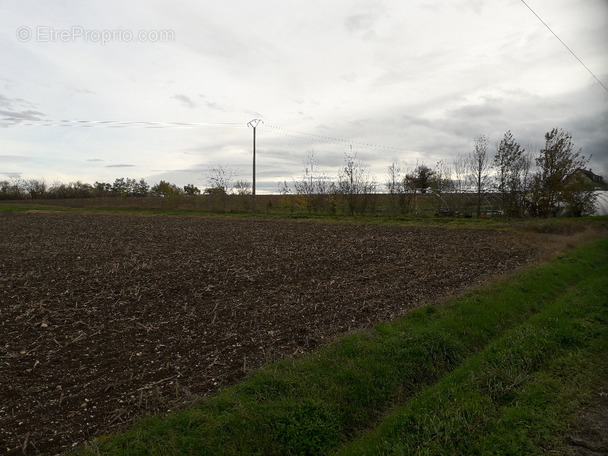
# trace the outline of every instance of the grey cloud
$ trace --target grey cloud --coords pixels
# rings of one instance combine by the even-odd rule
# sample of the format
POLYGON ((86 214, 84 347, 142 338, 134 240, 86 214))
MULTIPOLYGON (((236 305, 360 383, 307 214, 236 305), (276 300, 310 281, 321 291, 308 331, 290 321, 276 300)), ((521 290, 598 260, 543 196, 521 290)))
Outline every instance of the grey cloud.
POLYGON ((451 115, 458 116, 470 117, 474 118, 494 116, 502 113, 502 110, 495 106, 480 104, 482 105, 470 105, 455 109, 451 111, 451 115))
POLYGON ((5 108, 0 110, 0 125, 5 126, 5 127, 11 124, 17 124, 26 121, 40 121, 44 115, 44 113, 33 109, 35 105, 21 98, 8 98, 0 94, 0 107, 5 108))
POLYGON ((20 163, 27 162, 29 159, 26 157, 21 156, 17 155, 0 155, 0 160, 4 163, 20 163))
POLYGON ((135 165, 129 164, 116 164, 114 165, 106 165, 106 168, 124 168, 135 167, 135 165))
POLYGON ((600 114, 595 116, 582 116, 576 119, 571 123, 572 127, 573 142, 577 148, 582 148, 584 156, 591 157, 588 167, 592 168, 596 174, 600 174, 608 179, 608 133, 605 127, 608 121, 608 112, 605 111, 600 114))
POLYGON ((12 179, 18 179, 20 178, 22 173, 14 172, 1 172, 0 170, 0 175, 2 175, 12 179))
POLYGON ((348 31, 354 34, 359 35, 362 40, 369 41, 378 37, 373 27, 376 21, 376 15, 373 13, 365 13, 350 16, 345 21, 345 25, 348 31))
POLYGON ((244 110, 244 113, 248 115, 249 116, 254 116, 252 117, 263 119, 264 117, 264 115, 258 111, 248 110, 244 110))
POLYGON ((218 103, 214 101, 209 100, 207 96, 200 94, 199 97, 204 100, 205 106, 209 108, 210 109, 218 111, 226 111, 226 109, 218 103))
POLYGON ((179 101, 185 106, 192 109, 196 107, 196 104, 187 96, 183 94, 177 94, 171 97, 179 101))
POLYGON ((345 25, 348 30, 352 32, 356 32, 367 31, 372 27, 375 21, 374 13, 368 13, 366 14, 358 14, 350 16, 345 20, 345 25))
POLYGON ((44 114, 38 111, 31 110, 27 110, 18 112, 19 111, 14 111, 0 110, 0 115, 6 116, 2 120, 8 121, 19 122, 25 120, 35 120, 33 121, 41 120, 40 116, 43 116, 44 114))
POLYGON ((8 98, 0 94, 0 107, 4 107, 12 110, 16 106, 23 108, 35 108, 36 105, 21 98, 8 98))
POLYGON ((10 107, 12 103, 12 101, 13 100, 9 99, 1 94, 0 95, 0 106, 3 107, 10 107))
POLYGON ((82 94, 87 94, 94 95, 97 93, 85 88, 68 87, 68 91, 69 90, 75 93, 82 94))
POLYGON ((572 123, 573 128, 581 132, 588 134, 594 134, 601 133, 606 131, 606 125, 608 125, 608 110, 606 110, 599 115, 583 115, 575 119, 572 123))
POLYGON ((205 105, 209 108, 213 110, 221 111, 225 111, 225 109, 221 106, 218 104, 214 102, 206 102, 205 105))

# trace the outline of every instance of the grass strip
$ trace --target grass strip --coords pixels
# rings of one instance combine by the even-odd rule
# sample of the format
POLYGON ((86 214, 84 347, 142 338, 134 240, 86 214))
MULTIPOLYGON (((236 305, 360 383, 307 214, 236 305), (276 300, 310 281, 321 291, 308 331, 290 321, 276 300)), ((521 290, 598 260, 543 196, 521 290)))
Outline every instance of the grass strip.
MULTIPOLYGON (((222 390, 215 396, 175 414, 146 418, 126 432, 95 442, 79 450, 79 454, 114 454, 153 455, 157 454, 274 455, 327 454, 347 444, 364 432, 375 428, 386 414, 402 405, 413 406, 427 396, 438 397, 436 404, 445 402, 438 381, 450 379, 449 373, 467 380, 466 365, 479 363, 474 372, 483 372, 482 360, 474 354, 489 350, 502 339, 507 346, 512 346, 516 340, 531 341, 531 350, 535 350, 537 338, 540 352, 557 337, 548 326, 536 336, 536 324, 531 319, 535 314, 542 320, 547 313, 555 312, 555 302, 569 292, 577 293, 579 281, 608 277, 608 241, 602 241, 493 285, 483 287, 445 306, 421 309, 395 321, 344 338, 302 359, 282 361, 263 368, 238 385, 222 390)), ((402 422, 397 418, 393 424, 382 424, 379 432, 343 451, 354 454, 381 446, 386 454, 404 447, 399 434, 402 422), (384 429, 392 429, 385 438, 384 429)), ((518 387, 502 393, 493 392, 497 401, 508 401, 494 412, 492 422, 503 422, 498 412, 507 412, 506 406, 520 403, 507 394, 523 394, 518 387)), ((547 368, 560 357, 537 362, 533 356, 533 370, 525 371, 525 378, 540 376, 540 369, 547 368)), ((506 353, 494 348, 496 379, 509 373, 500 371, 506 353)), ((480 393, 479 400, 470 400, 481 412, 487 408, 489 399, 480 393)), ((499 382, 478 374, 475 385, 495 385, 499 382)), ((505 378, 506 385, 520 377, 516 369, 511 380, 505 378)), ((426 405, 420 405, 416 412, 423 416, 426 405)), ((444 409, 460 413, 456 405, 444 409)), ((560 331, 565 341, 569 332, 560 331)), ((500 430, 496 427, 495 436, 500 436, 500 430)))
POLYGON ((443 379, 391 414, 373 431, 336 454, 343 455, 434 455, 439 454, 462 455, 522 455, 547 454, 551 451, 558 451, 564 445, 563 432, 595 383, 608 374, 608 282, 605 276, 588 278, 523 324, 508 331, 443 379))

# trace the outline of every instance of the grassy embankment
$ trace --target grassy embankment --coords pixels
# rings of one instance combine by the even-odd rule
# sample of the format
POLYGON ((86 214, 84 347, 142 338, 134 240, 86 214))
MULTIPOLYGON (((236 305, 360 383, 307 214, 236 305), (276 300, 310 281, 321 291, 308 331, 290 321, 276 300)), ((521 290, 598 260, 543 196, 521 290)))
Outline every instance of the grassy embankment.
POLYGON ((350 335, 306 357, 272 364, 251 375, 247 380, 181 412, 166 416, 146 418, 123 434, 102 438, 80 450, 80 454, 186 454, 233 455, 345 454, 544 454, 563 445, 563 432, 599 382, 608 375, 608 240, 601 240, 564 255, 551 262, 474 291, 439 307, 426 307, 394 322, 378 325, 374 329, 350 335))

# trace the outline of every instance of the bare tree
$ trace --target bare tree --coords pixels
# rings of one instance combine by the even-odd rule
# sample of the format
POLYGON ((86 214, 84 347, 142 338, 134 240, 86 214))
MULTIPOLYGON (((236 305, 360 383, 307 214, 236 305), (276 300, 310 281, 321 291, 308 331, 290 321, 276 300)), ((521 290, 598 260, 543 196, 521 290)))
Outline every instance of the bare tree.
POLYGON ((210 169, 207 178, 211 186, 204 191, 208 194, 227 195, 232 191, 232 185, 231 181, 234 176, 233 172, 222 165, 219 165, 210 169))
POLYGON ((413 169, 412 171, 406 173, 402 180, 402 186, 404 194, 402 199, 400 199, 401 210, 403 214, 414 212, 418 213, 418 194, 420 189, 419 186, 419 182, 413 169))
POLYGON ((417 206, 417 194, 423 192, 421 186, 424 186, 425 192, 427 188, 428 178, 427 172, 429 168, 425 166, 422 167, 418 166, 414 169, 403 174, 401 169, 397 163, 392 163, 388 168, 388 179, 385 185, 389 193, 391 212, 394 215, 400 214, 405 215, 413 211, 417 206), (420 170, 422 170, 423 178, 420 180, 420 170))
POLYGON ((23 199, 25 196, 25 191, 22 184, 21 184, 20 180, 13 178, 10 182, 6 180, 0 181, 0 199, 6 199, 4 200, 13 199, 23 199))
POLYGON ((347 211, 351 215, 365 212, 375 190, 376 186, 361 162, 358 160, 356 154, 345 154, 345 165, 339 173, 338 189, 346 204, 347 211))
POLYGON ((327 176, 320 171, 318 162, 312 150, 304 163, 304 172, 301 178, 293 181, 296 197, 296 201, 299 206, 306 209, 310 213, 316 213, 324 211, 326 208, 330 189, 327 176))
POLYGON ((31 180, 24 181, 23 185, 26 193, 31 199, 39 199, 44 198, 47 191, 47 186, 44 180, 31 179, 31 180))
POLYGON ((438 198, 438 205, 439 209, 438 212, 442 212, 442 205, 450 212, 454 212, 454 210, 448 202, 447 199, 447 194, 454 191, 454 185, 451 176, 452 171, 443 159, 437 162, 434 170, 430 188, 435 193, 438 198))
POLYGON ((453 164, 454 180, 453 178, 454 187, 454 191, 462 193, 466 190, 466 181, 467 169, 466 158, 459 154, 453 161, 452 166, 453 164))
POLYGON ((390 202, 391 215, 397 215, 397 210, 400 205, 399 203, 404 194, 403 187, 403 181, 401 175, 401 169, 397 163, 393 162, 388 168, 388 179, 385 185, 389 193, 390 197, 389 204, 390 202))
POLYGON ((476 195, 476 209, 477 217, 481 217, 481 207, 483 198, 489 182, 489 167, 488 144, 488 137, 484 135, 480 135, 474 138, 474 148, 467 158, 467 166, 472 186, 474 188, 476 195))
POLYGON ((251 182, 244 180, 237 180, 234 185, 237 195, 246 196, 248 196, 252 194, 252 187, 251 182))
POLYGON ((462 213, 466 206, 467 176, 467 157, 459 154, 452 162, 453 177, 452 181, 453 185, 452 206, 452 209, 456 212, 462 213))

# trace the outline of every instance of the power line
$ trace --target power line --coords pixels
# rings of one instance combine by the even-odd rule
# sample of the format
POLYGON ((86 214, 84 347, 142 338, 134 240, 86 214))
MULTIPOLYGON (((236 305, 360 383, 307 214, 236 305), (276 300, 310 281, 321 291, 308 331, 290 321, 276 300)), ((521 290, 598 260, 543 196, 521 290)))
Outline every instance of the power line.
POLYGON ((283 131, 295 134, 294 136, 289 134, 272 132, 284 136, 306 139, 305 137, 311 137, 333 142, 339 142, 352 145, 357 145, 366 147, 400 151, 411 151, 408 149, 381 145, 357 141, 312 133, 293 130, 277 126, 266 124, 261 125, 263 129, 266 128, 283 131))
MULTIPOLYGON (((132 128, 155 129, 177 129, 211 127, 220 127, 245 128, 250 124, 245 125, 241 122, 186 122, 164 121, 140 121, 106 120, 62 119, 58 120, 46 119, 40 119, 28 120, 26 121, 13 121, 7 125, 12 126, 60 127, 95 128, 132 128)), ((313 138, 327 142, 337 142, 351 145, 357 145, 362 147, 398 151, 412 151, 409 149, 382 145, 318 134, 288 129, 283 127, 268 124, 260 122, 259 127, 274 134, 294 138, 304 139, 313 138)), ((3 122, 7 122, 6 118, 3 122)))
POLYGON ((23 122, 13 122, 8 125, 15 126, 32 126, 55 127, 71 127, 94 128, 163 128, 165 129, 213 127, 213 126, 224 127, 228 126, 238 128, 245 128, 242 123, 192 122, 173 122, 151 121, 130 121, 108 120, 59 120, 42 119, 38 120, 30 120, 23 122))
POLYGON ((526 2, 525 0, 520 0, 540 21, 559 41, 581 64, 595 79, 608 93, 608 87, 605 86, 600 80, 586 65, 567 45, 549 26, 526 2))

